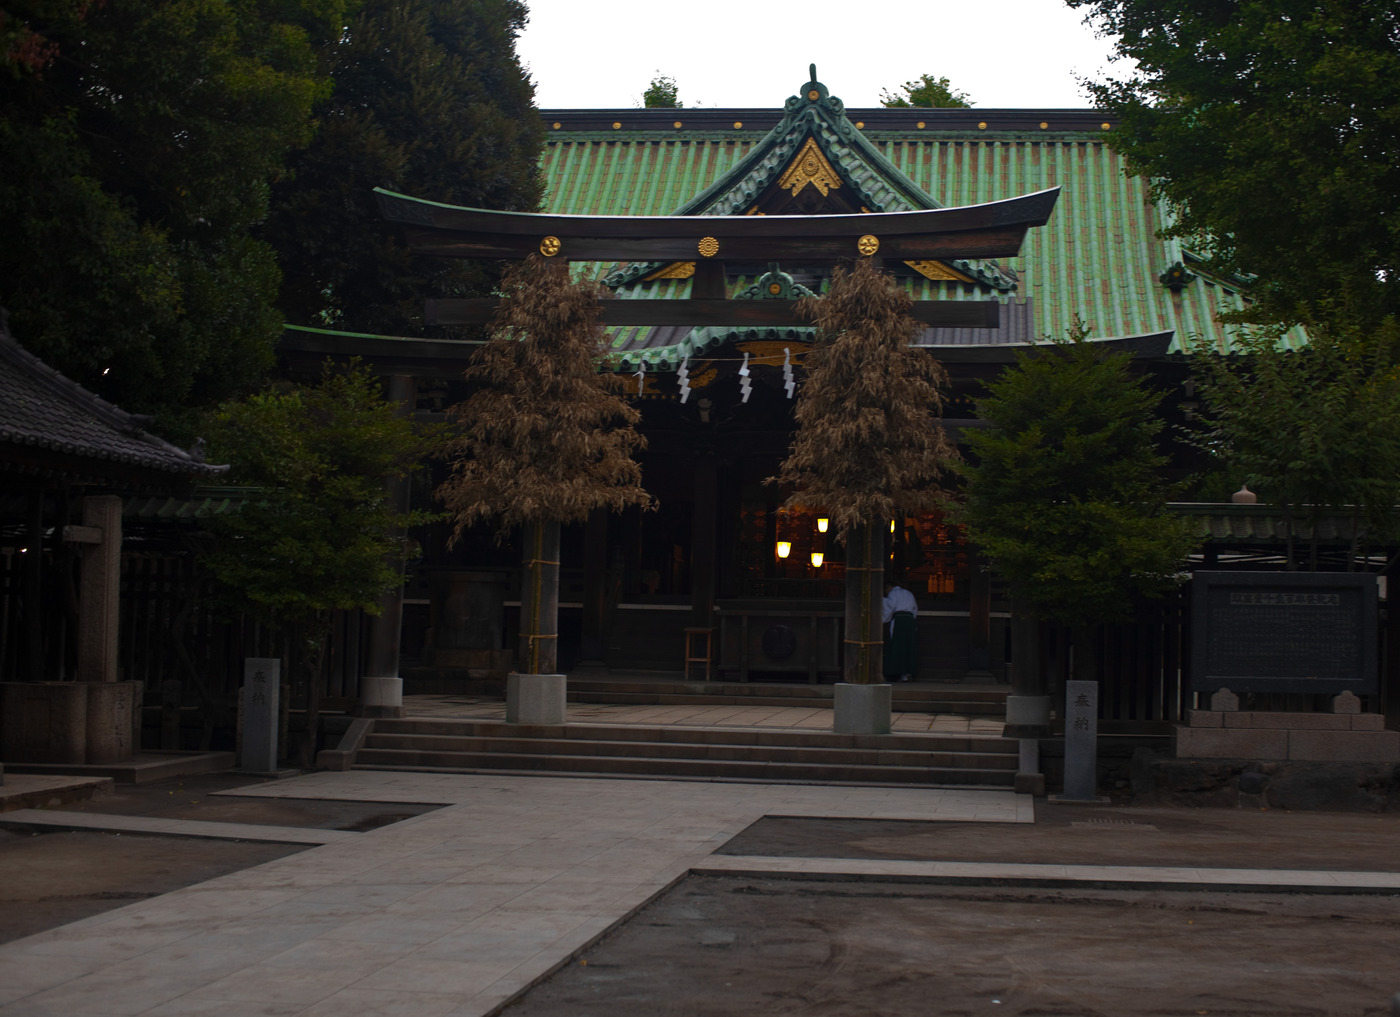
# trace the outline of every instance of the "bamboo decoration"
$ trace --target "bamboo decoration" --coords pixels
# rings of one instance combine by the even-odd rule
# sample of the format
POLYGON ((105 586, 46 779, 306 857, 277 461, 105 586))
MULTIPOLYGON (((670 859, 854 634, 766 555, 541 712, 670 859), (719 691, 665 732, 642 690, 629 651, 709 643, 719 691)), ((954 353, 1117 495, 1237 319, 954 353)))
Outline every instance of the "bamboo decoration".
POLYGON ((597 369, 603 346, 598 284, 571 280, 567 264, 535 255, 508 268, 501 284, 504 294, 493 323, 492 334, 464 375, 475 392, 448 412, 462 429, 450 447, 452 473, 436 492, 454 518, 453 542, 473 523, 493 519, 502 531, 524 525, 524 577, 519 668, 527 673, 549 673, 556 665, 559 539, 560 523, 582 522, 595 507, 619 511, 629 505, 651 506, 652 498, 642 487, 640 467, 632 456, 646 441, 634 429, 640 415, 620 394, 621 379, 597 369))
POLYGON ((958 456, 941 425, 942 391, 948 380, 945 368, 925 352, 909 346, 920 326, 910 315, 911 297, 868 258, 859 259, 851 269, 837 268, 826 296, 804 299, 799 306, 818 326, 818 341, 804 360, 808 374, 793 411, 799 426, 790 453, 774 480, 795 490, 787 505, 820 506, 838 538, 847 544, 847 678, 861 684, 880 681, 880 613, 876 606, 883 593, 884 529, 899 512, 928 510, 947 501, 941 482, 947 465, 958 456))

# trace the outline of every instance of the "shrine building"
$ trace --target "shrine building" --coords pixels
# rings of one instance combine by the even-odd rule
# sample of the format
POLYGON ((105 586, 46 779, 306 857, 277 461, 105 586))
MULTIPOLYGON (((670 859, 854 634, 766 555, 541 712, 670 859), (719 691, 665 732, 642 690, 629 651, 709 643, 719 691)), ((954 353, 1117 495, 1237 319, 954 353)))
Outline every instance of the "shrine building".
MULTIPOLYGON (((609 288, 607 368, 624 376, 642 415, 644 484, 659 502, 656 512, 601 513, 563 534, 559 668, 682 671, 686 628, 715 628, 709 673, 727 678, 820 681, 839 675, 844 554, 816 511, 784 511, 787 492, 770 483, 792 440, 794 392, 814 330, 789 312, 795 298, 821 292, 837 259, 872 254, 909 289, 923 327, 917 339, 952 375, 943 418, 953 437, 976 423, 973 405, 982 385, 1031 344, 1083 322, 1091 340, 1130 352, 1164 392, 1164 412, 1193 399, 1181 352, 1191 342, 1229 348, 1218 314, 1246 306, 1238 281, 1213 278, 1179 242, 1158 237, 1170 214, 1103 140, 1113 121, 1089 110, 847 109, 813 70, 781 109, 546 110, 544 215, 477 212, 381 192, 381 208, 422 254, 522 257, 532 249, 566 258, 609 288), (703 227, 714 216, 765 218, 786 246, 764 246, 754 228, 703 227), (620 217, 664 217, 696 234, 647 239, 620 217), (874 251, 829 238, 865 216, 874 251), (878 235, 923 214, 933 232, 906 241, 878 235)), ((891 520, 890 568, 919 598, 920 679, 1002 681, 1010 643, 999 586, 956 527, 933 512, 891 520)), ((452 550, 434 535, 407 595, 403 656, 432 669, 506 664, 512 639, 520 557, 484 530, 452 550)), ((457 343, 396 343, 366 338, 352 350, 317 331, 291 329, 284 347, 304 355, 361 352, 386 372, 415 377, 417 405, 440 408, 461 398, 445 368, 471 352, 457 343)), ((485 322, 490 302, 428 297, 428 320, 443 325, 485 322)))

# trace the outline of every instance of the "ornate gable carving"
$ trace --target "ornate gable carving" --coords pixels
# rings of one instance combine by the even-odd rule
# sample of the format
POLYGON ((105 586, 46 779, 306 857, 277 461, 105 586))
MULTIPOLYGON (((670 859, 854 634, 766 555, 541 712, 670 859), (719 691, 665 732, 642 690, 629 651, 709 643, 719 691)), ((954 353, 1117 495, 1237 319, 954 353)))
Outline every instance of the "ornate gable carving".
POLYGON ((829 192, 842 186, 841 178, 822 153, 814 138, 809 137, 778 181, 778 188, 789 191, 794 197, 809 185, 815 186, 824 198, 829 192))

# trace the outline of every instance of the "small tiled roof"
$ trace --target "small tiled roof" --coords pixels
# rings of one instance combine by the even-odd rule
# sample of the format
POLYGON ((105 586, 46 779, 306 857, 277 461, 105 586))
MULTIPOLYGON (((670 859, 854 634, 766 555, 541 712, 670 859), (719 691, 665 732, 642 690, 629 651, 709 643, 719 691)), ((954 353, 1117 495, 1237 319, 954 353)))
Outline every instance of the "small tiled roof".
POLYGON ((24 350, 12 336, 0 310, 0 468, 33 472, 49 468, 91 479, 120 480, 136 471, 209 478, 227 471, 227 466, 211 465, 144 430, 145 419, 126 412, 92 394, 24 350))

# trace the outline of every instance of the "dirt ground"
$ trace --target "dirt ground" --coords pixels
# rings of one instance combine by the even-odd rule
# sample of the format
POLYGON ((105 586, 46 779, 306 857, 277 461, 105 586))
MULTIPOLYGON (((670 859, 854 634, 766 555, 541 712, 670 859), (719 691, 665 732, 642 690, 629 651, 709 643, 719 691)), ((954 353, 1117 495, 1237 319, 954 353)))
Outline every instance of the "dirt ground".
MULTIPOLYGON (((503 1017, 727 1017, 732 1014, 913 1017, 997 1014, 1006 1017, 1088 1017, 1389 1015, 1400 977, 1400 897, 1138 891, 1009 889, 691 876, 506 1010, 503 1017)), ((1037 801, 1035 825, 767 818, 754 824, 721 848, 721 853, 749 855, 1400 871, 1400 816, 1169 808, 1102 808, 1037 801)))
POLYGON ((1157 892, 971 890, 911 885, 690 877, 506 1010, 502 1017, 731 1017, 738 1014, 837 1017, 961 1017, 967 1015, 1091 1017, 1389 1015, 1391 995, 1399 988, 1400 909, 1394 898, 1157 892))
MULTIPOLYGON (((1115 1017, 1391 1014, 1390 999, 1400 987, 1400 896, 969 888, 859 882, 692 877, 680 883, 505 1011, 511 1017, 814 1015, 818 1017, 995 1014, 1005 1017, 1115 1017)), ((1034 825, 767 818, 752 825, 721 849, 729 854, 1400 871, 1400 815, 1064 805, 1041 800, 1034 825)), ((0 942, 301 850, 288 845, 89 833, 0 833, 0 942)), ((248 777, 218 775, 137 787, 65 809, 363 831, 427 811, 431 806, 211 796, 209 792, 251 784, 248 777)))

